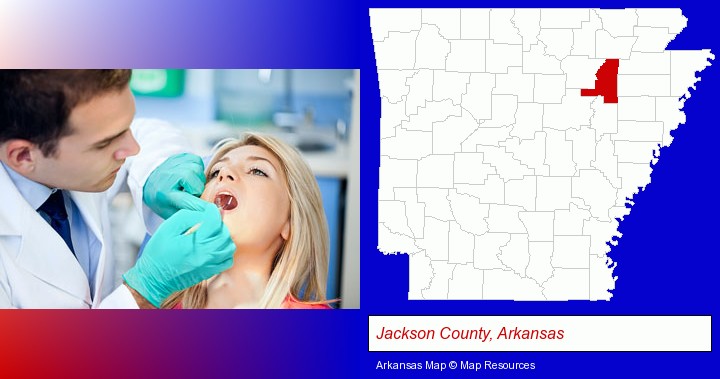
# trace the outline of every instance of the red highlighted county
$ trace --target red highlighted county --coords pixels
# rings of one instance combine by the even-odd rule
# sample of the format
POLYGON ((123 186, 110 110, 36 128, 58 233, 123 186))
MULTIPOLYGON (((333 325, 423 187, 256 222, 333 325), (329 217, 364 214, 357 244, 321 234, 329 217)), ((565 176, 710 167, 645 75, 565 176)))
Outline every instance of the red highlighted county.
POLYGON ((604 100, 604 103, 618 103, 617 88, 617 79, 619 64, 619 59, 606 59, 605 63, 599 68, 596 74, 595 89, 581 89, 581 96, 603 96, 604 100))

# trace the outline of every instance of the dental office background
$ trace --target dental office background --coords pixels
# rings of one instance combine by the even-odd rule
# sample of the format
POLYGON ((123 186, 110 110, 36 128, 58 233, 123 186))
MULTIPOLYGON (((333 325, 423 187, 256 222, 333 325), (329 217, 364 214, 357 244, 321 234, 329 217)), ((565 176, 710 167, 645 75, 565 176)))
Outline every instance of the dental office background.
MULTIPOLYGON (((329 299, 340 298, 339 308, 359 308, 359 70, 293 70, 289 69, 177 70, 134 70, 130 85, 136 97, 137 117, 157 118, 168 121, 185 132, 192 144, 196 154, 207 157, 215 143, 224 138, 239 136, 243 131, 252 130, 276 135, 300 150, 315 174, 321 191, 330 234, 330 251, 327 295, 329 299)), ((114 246, 116 252, 117 282, 121 281, 120 275, 133 265, 145 237, 144 226, 133 208, 130 193, 122 192, 112 201, 111 220, 115 231, 114 246)))

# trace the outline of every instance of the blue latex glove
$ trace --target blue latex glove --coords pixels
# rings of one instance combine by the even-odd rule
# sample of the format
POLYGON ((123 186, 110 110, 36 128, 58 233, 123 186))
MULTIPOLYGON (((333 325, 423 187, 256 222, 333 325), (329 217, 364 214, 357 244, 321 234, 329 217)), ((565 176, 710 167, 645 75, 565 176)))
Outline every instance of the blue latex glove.
POLYGON ((151 303, 157 307, 171 294, 189 287, 213 276, 231 267, 236 247, 230 236, 229 231, 222 221, 220 212, 214 204, 202 201, 203 211, 181 210, 163 222, 148 242, 136 265, 123 275, 125 282, 151 303), (189 229, 199 223, 199 228, 192 234, 184 235, 189 229))
POLYGON ((202 158, 194 154, 182 153, 170 157, 151 173, 143 187, 143 202, 163 219, 167 219, 181 209, 201 210, 203 201, 197 198, 202 194, 205 185, 204 166, 202 158))

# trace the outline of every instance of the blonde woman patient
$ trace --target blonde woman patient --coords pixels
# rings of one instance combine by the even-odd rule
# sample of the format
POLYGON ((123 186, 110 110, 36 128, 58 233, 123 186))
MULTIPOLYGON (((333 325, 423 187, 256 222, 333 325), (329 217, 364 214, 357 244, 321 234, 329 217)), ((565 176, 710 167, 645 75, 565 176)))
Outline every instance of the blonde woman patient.
POLYGON ((218 206, 236 247, 233 267, 201 283, 172 295, 163 304, 163 308, 185 309, 198 308, 281 308, 330 309, 325 293, 328 267, 328 231, 319 189, 313 173, 297 151, 277 138, 260 134, 248 133, 238 140, 226 140, 220 144, 206 170, 207 183, 201 198, 218 206))

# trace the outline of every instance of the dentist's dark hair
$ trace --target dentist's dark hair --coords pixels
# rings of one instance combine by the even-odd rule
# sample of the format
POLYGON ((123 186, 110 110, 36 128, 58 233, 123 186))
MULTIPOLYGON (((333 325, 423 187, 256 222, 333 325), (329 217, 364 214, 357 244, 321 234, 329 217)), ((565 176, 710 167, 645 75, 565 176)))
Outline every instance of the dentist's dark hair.
POLYGON ((72 134, 72 129, 68 122, 69 116, 74 108, 100 95, 115 91, 120 91, 128 85, 131 75, 131 70, 0 70, 0 143, 13 139, 24 139, 37 145, 45 156, 52 156, 55 152, 58 141, 61 137, 72 134))

